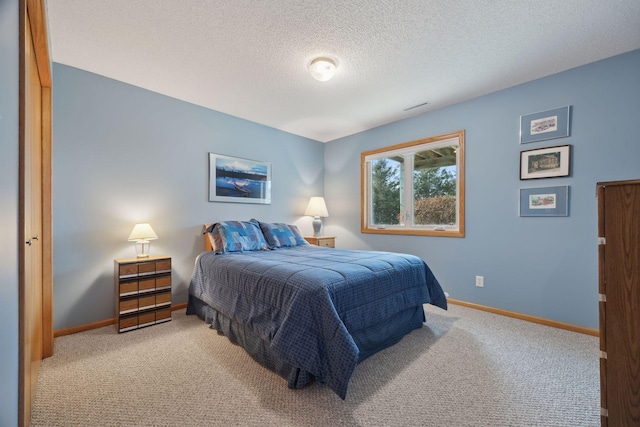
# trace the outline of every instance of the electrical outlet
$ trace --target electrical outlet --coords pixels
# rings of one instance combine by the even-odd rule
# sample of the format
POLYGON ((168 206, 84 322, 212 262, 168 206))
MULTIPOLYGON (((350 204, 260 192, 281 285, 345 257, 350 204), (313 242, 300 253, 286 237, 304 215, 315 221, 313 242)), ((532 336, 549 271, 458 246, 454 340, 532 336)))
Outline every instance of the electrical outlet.
POLYGON ((477 276, 476 275, 475 280, 476 287, 484 287, 484 277, 482 276, 477 276))

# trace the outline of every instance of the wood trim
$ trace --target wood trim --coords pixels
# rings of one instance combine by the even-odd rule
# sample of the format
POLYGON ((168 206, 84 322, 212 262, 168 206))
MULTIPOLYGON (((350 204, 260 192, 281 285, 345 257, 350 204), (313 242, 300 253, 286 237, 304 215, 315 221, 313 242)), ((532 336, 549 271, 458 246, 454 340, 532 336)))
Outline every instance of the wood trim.
POLYGON ((41 242, 43 255, 42 264, 42 281, 43 285, 42 306, 42 324, 43 341, 42 346, 43 358, 50 357, 53 353, 53 235, 52 210, 52 78, 45 4, 43 0, 26 0, 26 15, 30 25, 34 48, 34 53, 42 90, 42 135, 42 227, 41 242))
POLYGON ((53 243, 52 198, 52 91, 50 87, 42 87, 42 216, 42 235, 41 239, 42 249, 42 285, 43 289, 42 308, 43 358, 50 357, 53 353, 53 340, 54 336, 53 325, 53 243))
POLYGON ((463 306, 504 316, 552 327, 594 336, 599 336, 599 330, 566 323, 510 311, 458 300, 454 299, 447 299, 448 303, 463 306))
MULTIPOLYGON (((595 336, 599 335, 598 330, 565 323, 514 312, 481 305, 453 299, 447 299, 448 303, 458 305, 522 320, 543 325, 585 334, 595 336)), ((53 333, 55 337, 63 336, 91 330, 112 325, 116 323, 116 319, 112 318, 96 322, 58 330, 53 333)), ((187 303, 179 303, 171 306, 171 311, 175 311, 187 308, 187 303)))
POLYGON ((76 326, 62 329, 54 331, 54 337, 58 337, 77 333, 91 330, 115 324, 116 318, 112 318, 96 322, 76 326))
POLYGON ((604 271, 605 263, 605 244, 600 243, 600 238, 605 238, 605 196, 605 191, 606 185, 598 182, 597 187, 598 224, 597 228, 599 241, 598 242, 598 282, 599 304, 599 319, 600 343, 600 351, 606 351, 606 326, 605 322, 606 318, 606 283, 604 271))
POLYGON ((171 311, 175 311, 183 309, 186 309, 187 305, 186 301, 185 303, 181 303, 175 304, 171 306, 171 311))
MULTIPOLYGON (((605 238, 605 218, 606 208, 605 210, 606 184, 598 183, 596 189, 598 217, 597 235, 598 237, 598 286, 599 300, 598 304, 599 314, 599 326, 600 338, 599 347, 601 354, 599 362, 600 370, 600 405, 601 409, 608 409, 607 394, 607 359, 602 356, 602 352, 607 352, 606 337, 606 299, 605 260, 605 244, 600 240, 605 238)), ((608 426, 608 417, 603 415, 601 418, 601 426, 608 426)))
POLYGON ((205 230, 212 224, 204 224, 203 229, 203 233, 204 241, 205 251, 214 251, 211 239, 211 234, 209 233, 205 233, 205 230))
POLYGON ((640 179, 637 179, 633 180, 625 180, 617 181, 599 182, 597 183, 597 187, 619 186, 630 185, 640 184, 640 179))
MULTIPOLYGON (((72 327, 61 329, 54 331, 54 336, 57 337, 83 332, 104 327, 116 324, 118 318, 112 318, 87 324, 80 325, 72 327)), ((187 308, 187 303, 179 303, 171 306, 171 311, 175 311, 187 308)))
POLYGON ((453 134, 459 134, 459 145, 457 155, 459 158, 459 168, 456 172, 457 179, 459 180, 459 187, 460 191, 457 195, 458 199, 458 212, 459 216, 458 221, 458 234, 450 237, 465 237, 465 217, 466 195, 465 178, 466 174, 465 165, 465 160, 466 156, 465 152, 466 142, 465 138, 466 134, 465 130, 461 130, 453 134))
POLYGON ((449 139, 460 138, 464 139, 464 130, 457 131, 421 139, 397 144, 396 145, 388 146, 366 151, 361 153, 365 156, 382 153, 384 152, 393 151, 406 148, 424 144, 429 143, 441 141, 445 141, 449 139))
POLYGON ((18 349, 19 355, 18 398, 18 426, 30 425, 31 403, 35 381, 33 377, 38 372, 33 366, 38 366, 42 357, 53 350, 52 322, 41 317, 46 314, 51 320, 52 294, 52 271, 51 178, 51 66, 48 43, 45 0, 28 0, 19 2, 19 174, 18 252, 19 262, 18 275, 19 297, 19 336, 18 349), (28 302, 26 290, 27 282, 26 259, 27 255, 24 242, 31 237, 26 235, 26 168, 25 162, 28 108, 32 108, 26 94, 30 76, 26 75, 27 69, 27 49, 32 50, 40 88, 40 105, 34 105, 42 125, 38 131, 40 142, 37 155, 40 160, 40 198, 38 203, 40 211, 39 244, 42 249, 40 263, 42 284, 34 307, 28 302), (36 311, 38 321, 38 349, 37 360, 31 360, 32 353, 27 320, 36 311))
POLYGON ((31 403, 29 399, 28 387, 29 377, 28 373, 30 368, 26 362, 27 342, 26 338, 25 305, 25 263, 26 251, 24 243, 26 239, 25 230, 25 167, 26 103, 26 36, 27 32, 26 23, 26 6, 25 2, 19 2, 19 143, 19 150, 18 163, 19 173, 18 230, 18 250, 19 264, 18 271, 19 293, 19 348, 18 409, 18 425, 22 427, 30 424, 30 415, 31 403))
POLYGON ((27 0, 26 4, 28 12, 29 21, 31 26, 35 52, 36 61, 42 87, 52 88, 51 68, 51 64, 49 52, 49 45, 47 29, 46 16, 45 0, 27 0))

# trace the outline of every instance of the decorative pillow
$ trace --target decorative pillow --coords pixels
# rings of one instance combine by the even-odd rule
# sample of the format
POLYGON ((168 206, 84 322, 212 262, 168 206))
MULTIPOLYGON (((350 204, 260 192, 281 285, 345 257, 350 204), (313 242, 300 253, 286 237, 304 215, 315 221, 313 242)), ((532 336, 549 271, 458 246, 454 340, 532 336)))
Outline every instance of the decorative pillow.
POLYGON ((309 245, 309 243, 304 238, 300 232, 297 226, 292 224, 287 225, 295 237, 297 245, 309 245))
POLYGON ((266 250, 269 248, 259 227, 256 223, 249 221, 225 221, 210 225, 205 231, 211 233, 213 245, 213 249, 216 254, 231 252, 266 250))
POLYGON ((251 220, 258 224, 264 236, 269 247, 273 249, 283 247, 287 247, 303 245, 308 245, 308 242, 304 239, 295 225, 289 225, 282 223, 268 223, 260 222, 256 220, 251 220))

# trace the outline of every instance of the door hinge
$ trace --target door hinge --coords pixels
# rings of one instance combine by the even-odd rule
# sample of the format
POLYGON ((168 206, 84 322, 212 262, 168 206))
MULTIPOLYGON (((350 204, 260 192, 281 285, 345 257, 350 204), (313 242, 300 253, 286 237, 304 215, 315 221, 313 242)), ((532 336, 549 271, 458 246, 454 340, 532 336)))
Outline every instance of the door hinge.
POLYGON ((599 294, 599 302, 605 302, 606 304, 606 295, 604 294, 599 294))
POLYGON ((607 359, 607 353, 603 351, 600 351, 600 358, 603 359, 607 359))
POLYGON ((601 416, 606 417, 608 417, 608 409, 602 408, 601 406, 601 416))
POLYGON ((597 241, 598 243, 598 245, 606 245, 606 238, 604 237, 598 237, 597 241))

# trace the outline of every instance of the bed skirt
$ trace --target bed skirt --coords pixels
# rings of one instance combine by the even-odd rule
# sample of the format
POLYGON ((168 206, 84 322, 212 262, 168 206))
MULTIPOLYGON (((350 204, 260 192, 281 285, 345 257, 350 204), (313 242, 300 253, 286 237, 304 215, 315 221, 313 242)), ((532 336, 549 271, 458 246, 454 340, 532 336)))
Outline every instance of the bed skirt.
MULTIPOLYGON (((212 328, 223 334, 233 343, 242 346, 252 358, 263 366, 273 371, 288 381, 288 387, 294 389, 305 387, 315 380, 314 375, 300 368, 293 366, 279 358, 271 349, 268 342, 264 340, 249 327, 234 321, 197 298, 190 294, 186 313, 190 315, 195 314, 212 328)), ((377 352, 398 342, 404 336, 413 330, 422 327, 425 317, 422 305, 404 310, 384 319, 372 319, 372 323, 364 329, 357 331, 352 331, 347 327, 359 350, 358 363, 364 360, 377 352)))

